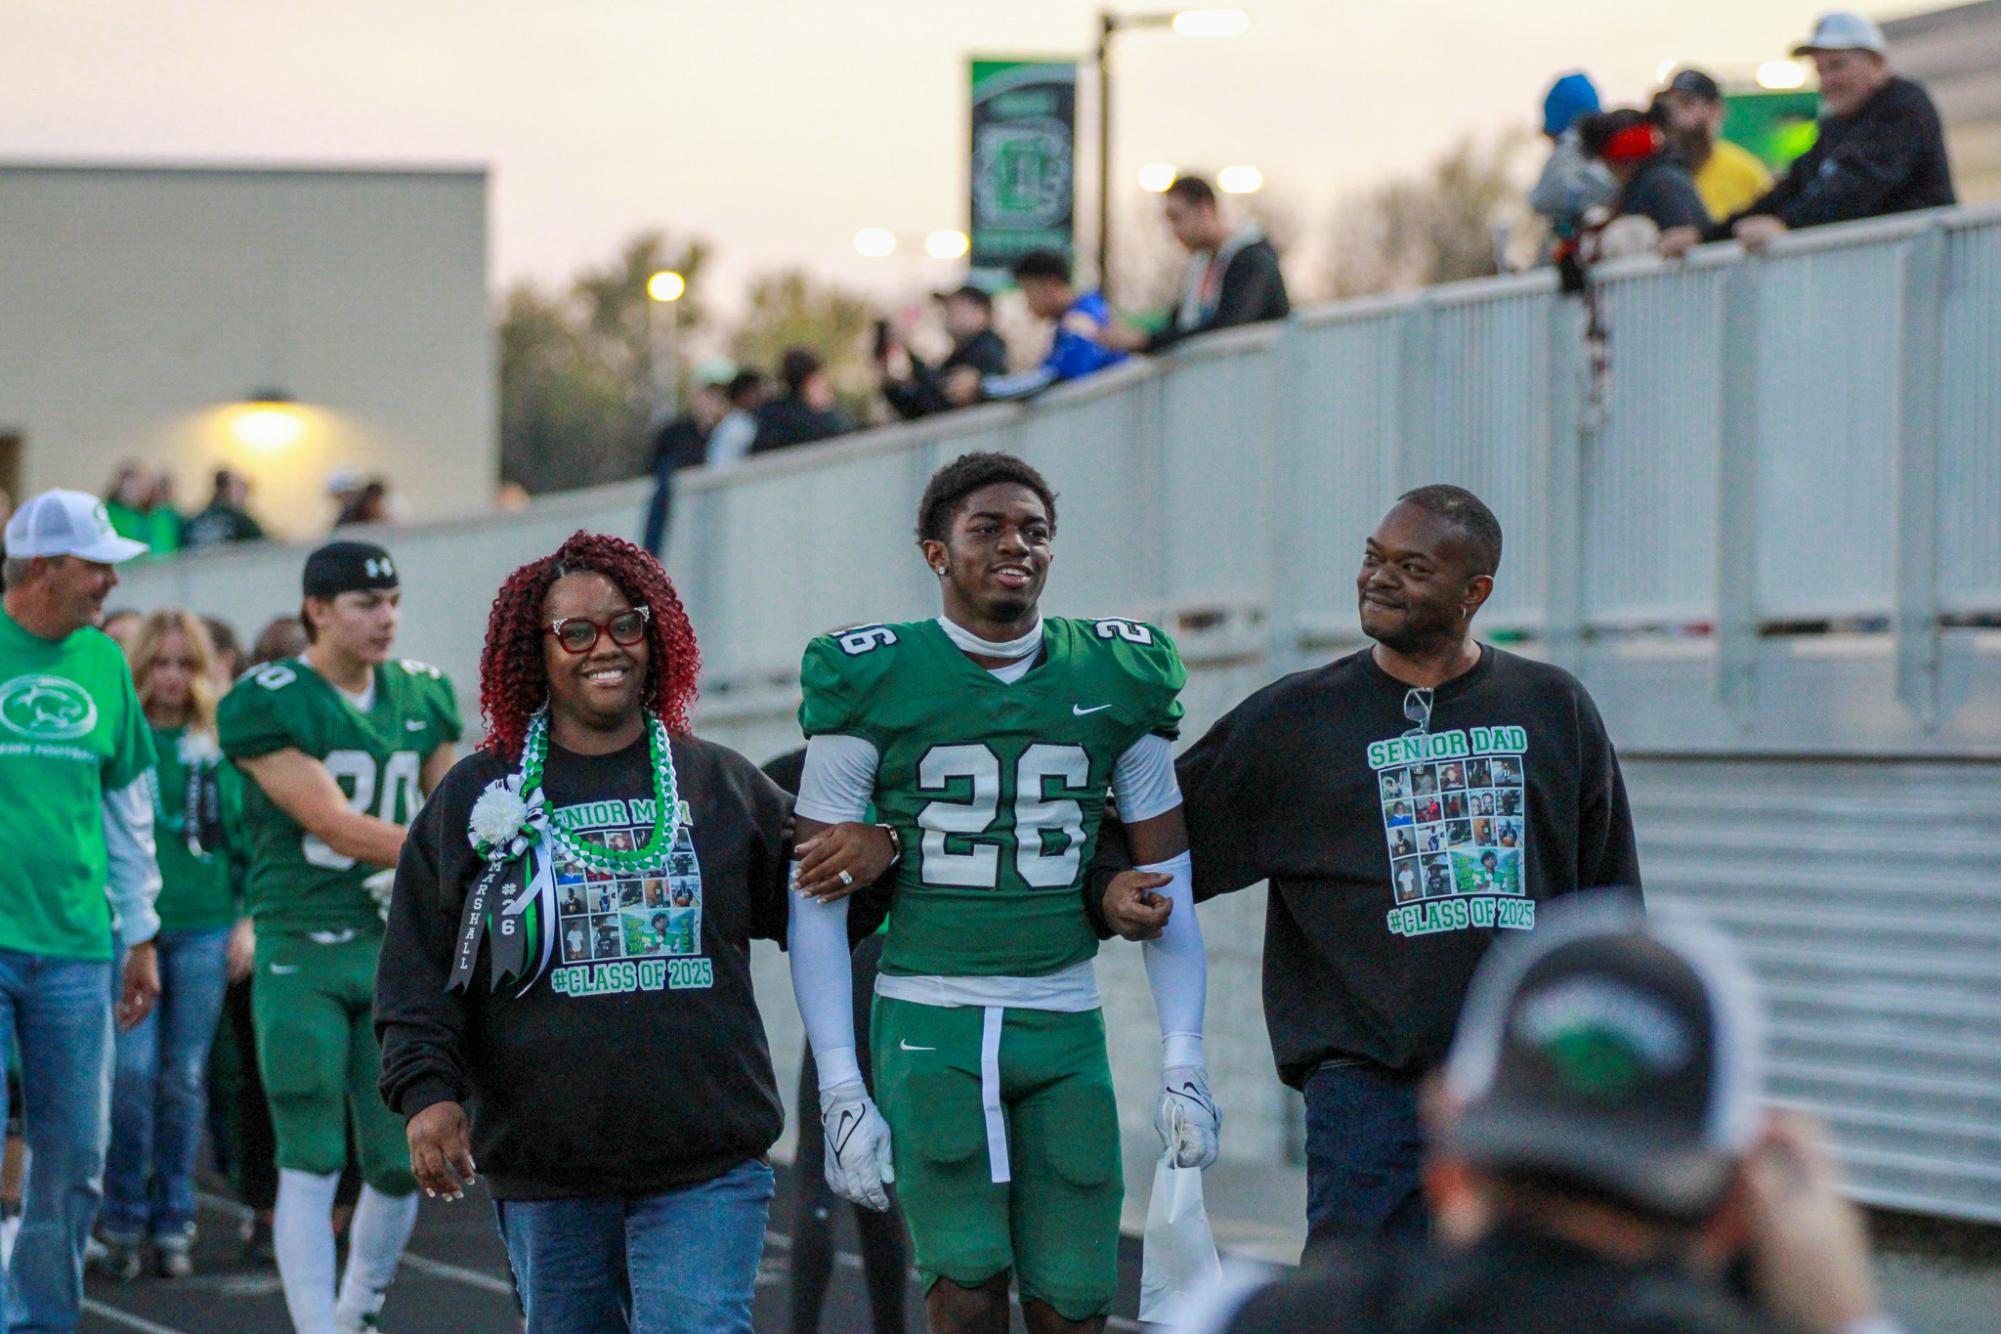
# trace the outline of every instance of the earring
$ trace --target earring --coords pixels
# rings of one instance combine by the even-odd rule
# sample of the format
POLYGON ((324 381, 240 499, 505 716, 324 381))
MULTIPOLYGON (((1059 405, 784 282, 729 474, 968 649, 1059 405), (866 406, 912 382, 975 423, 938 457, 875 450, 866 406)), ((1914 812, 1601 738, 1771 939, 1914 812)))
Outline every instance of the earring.
POLYGON ((933 566, 934 574, 939 576, 943 576, 945 572, 945 567, 941 566, 933 566))

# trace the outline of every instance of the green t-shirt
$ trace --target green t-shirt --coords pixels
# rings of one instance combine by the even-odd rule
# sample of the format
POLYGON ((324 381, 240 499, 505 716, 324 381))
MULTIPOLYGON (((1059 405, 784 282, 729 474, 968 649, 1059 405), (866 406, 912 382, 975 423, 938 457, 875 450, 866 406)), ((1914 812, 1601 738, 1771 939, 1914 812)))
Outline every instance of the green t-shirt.
POLYGON ((164 931, 196 930, 232 924, 240 912, 240 867, 231 854, 232 844, 241 838, 243 776, 197 733, 192 740, 186 727, 155 727, 151 730, 157 758, 153 773, 155 851, 163 883, 156 906, 164 931), (208 851, 200 850, 198 839, 191 845, 188 816, 190 787, 203 768, 211 772, 220 801, 220 817, 225 846, 208 851))
POLYGON ((879 819, 897 827, 905 848, 881 967, 892 975, 1041 976, 1092 958, 1098 944, 1079 897, 1117 761, 1141 736, 1177 733, 1186 671, 1171 640, 1155 627, 1131 621, 1046 618, 1043 658, 1015 683, 1003 683, 960 651, 935 621, 865 627, 813 640, 803 658, 801 724, 806 735, 841 734, 867 739, 879 753, 874 797, 879 819))
MULTIPOLYGON (((462 731, 452 685, 439 669, 407 659, 377 665, 370 710, 364 714, 301 657, 266 664, 241 678, 218 706, 221 749, 232 760, 251 759, 290 747, 322 762, 340 785, 353 810, 406 826, 421 805, 421 764, 439 744, 457 741, 462 731)), ((378 924, 378 910, 362 882, 379 869, 338 853, 305 830, 265 794, 254 779, 245 778, 244 823, 250 866, 245 887, 247 909, 260 926, 285 931, 334 930, 378 924)))
POLYGON ((155 754, 124 657, 115 642, 92 627, 55 642, 30 634, 0 608, 0 948, 56 957, 97 960, 113 957, 101 807, 105 792, 127 787, 145 773, 155 754))

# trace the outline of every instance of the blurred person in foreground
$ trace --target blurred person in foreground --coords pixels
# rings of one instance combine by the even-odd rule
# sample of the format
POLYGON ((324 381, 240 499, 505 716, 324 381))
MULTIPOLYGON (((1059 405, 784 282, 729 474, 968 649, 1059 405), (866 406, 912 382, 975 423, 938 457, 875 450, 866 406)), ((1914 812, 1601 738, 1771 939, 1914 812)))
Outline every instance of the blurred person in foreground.
POLYGON ((156 853, 162 884, 157 904, 160 998, 151 1015, 117 1037, 104 1199, 98 1218, 98 1238, 108 1248, 104 1266, 116 1277, 130 1280, 140 1273, 143 1248, 150 1242, 158 1275, 177 1279, 191 1275, 196 1226, 195 1172, 206 1103, 205 1073, 228 979, 248 976, 254 949, 249 920, 241 915, 240 877, 229 844, 241 810, 241 776, 222 759, 215 733, 215 704, 229 683, 218 672, 206 628, 191 612, 171 608, 147 615, 128 654, 137 695, 151 730, 157 758, 148 783, 153 807, 156 853))
POLYGON ((946 395, 956 404, 1029 397, 1055 384, 1089 376, 1126 360, 1127 354, 1105 344, 1104 337, 1113 317, 1104 296, 1097 291, 1078 292, 1073 285, 1070 260, 1055 251, 1032 251, 1017 261, 1012 272, 1032 314, 1052 324, 1050 349, 1041 364, 1031 370, 1009 375, 983 375, 969 367, 957 369, 946 380, 946 395))
POLYGON ((945 392, 945 383, 964 367, 983 376, 1005 374, 1008 364, 1007 343, 994 328, 992 297, 980 287, 968 283, 952 291, 935 294, 945 330, 952 340, 952 349, 936 367, 909 351, 886 322, 881 322, 877 360, 882 372, 881 393, 893 409, 905 420, 948 410, 955 406, 945 392))
POLYGON ((851 418, 841 410, 823 360, 808 348, 794 347, 782 354, 779 373, 785 392, 762 405, 756 412, 756 433, 749 446, 749 452, 754 455, 806 444, 848 433, 856 428, 851 418))
MULTIPOLYGON (((1735 239, 1755 251, 1790 230, 1955 204, 1956 200, 1940 118, 1923 86, 1892 73, 1883 32, 1871 21, 1853 13, 1833 12, 1821 16, 1811 37, 1791 54, 1810 57, 1817 71, 1822 105, 1818 138, 1764 196, 1737 213, 1718 220, 1703 233, 1703 240, 1735 239)), ((1666 249, 1670 255, 1685 252, 1686 245, 1666 249)))
POLYGON ((493 602, 480 666, 487 741, 446 776, 402 850, 376 989, 375 1024, 383 1046, 382 1098, 406 1120, 409 1165, 427 1192, 456 1200, 483 1170, 531 1334, 748 1334, 774 1179, 766 1157, 784 1118, 751 980, 751 939, 784 940, 787 914, 789 798, 743 756, 691 734, 688 711, 698 684, 699 649, 680 599, 658 561, 626 540, 582 532, 508 576, 493 602), (587 872, 631 893, 627 908, 593 920, 594 958, 569 945, 556 882, 580 882, 587 872), (684 907, 639 907, 641 885, 665 879, 684 907))
POLYGON ((1711 220, 1688 171, 1669 150, 1665 135, 1644 113, 1628 108, 1586 116, 1577 126, 1580 143, 1589 157, 1605 165, 1619 185, 1611 204, 1613 217, 1598 234, 1598 258, 1653 251, 1671 234, 1699 235, 1711 220))
POLYGON ((190 551, 237 542, 260 540, 265 536, 262 526, 247 510, 249 484, 239 473, 227 468, 215 471, 210 501, 205 508, 188 519, 182 528, 182 547, 190 551))
POLYGON ((1691 68, 1677 72, 1659 97, 1670 147, 1691 175, 1711 219, 1729 218, 1747 208, 1771 188, 1773 176, 1763 161, 1747 149, 1721 136, 1726 110, 1722 90, 1710 74, 1691 68))
POLYGON ((1150 334, 1118 321, 1105 330, 1103 342, 1119 350, 1158 353, 1189 337, 1217 329, 1286 318, 1291 308, 1277 252, 1255 221, 1233 228, 1223 215, 1216 193, 1207 181, 1197 176, 1176 177, 1163 195, 1163 216, 1171 232, 1190 257, 1181 295, 1167 327, 1150 334))
POLYGON ((1644 924, 1638 914, 1599 906, 1552 917, 1534 936, 1493 953, 1477 974, 1442 1083, 1426 1101, 1432 1147, 1424 1179, 1438 1224, 1436 1239, 1419 1249, 1346 1249, 1250 1295, 1218 1293, 1217 1312, 1191 1323, 1191 1331, 1385 1330, 1469 1334, 1586 1329, 1616 1334, 1874 1334, 1897 1329, 1879 1310, 1860 1211, 1844 1198, 1818 1128, 1803 1116, 1773 1111, 1763 1101, 1763 1012, 1747 967, 1731 941, 1687 918, 1644 924))
POLYGON ((1543 103, 1542 133, 1553 147, 1529 196, 1530 207, 1548 221, 1559 244, 1574 239, 1588 211, 1609 204, 1617 184, 1605 166, 1586 155, 1577 132, 1578 121, 1601 110, 1599 93, 1587 75, 1578 70, 1559 77, 1548 90, 1543 103))
POLYGON ((23 1079, 27 1173, 23 1221, 0 1293, 0 1326, 12 1330, 73 1330, 79 1320, 84 1252, 100 1195, 105 1154, 114 1020, 127 1029, 147 1017, 159 993, 153 811, 147 776, 156 754, 123 653, 95 627, 118 576, 114 566, 142 554, 144 544, 117 536, 99 499, 56 489, 25 501, 8 523, 0 616, 0 799, 0 1059, 18 1043, 23 1079))
POLYGON ((661 557, 672 507, 673 474, 680 469, 704 465, 711 433, 732 408, 725 388, 731 372, 726 369, 719 375, 709 374, 699 377, 691 391, 687 409, 664 423, 654 437, 651 467, 654 484, 644 521, 642 545, 657 557, 661 557))

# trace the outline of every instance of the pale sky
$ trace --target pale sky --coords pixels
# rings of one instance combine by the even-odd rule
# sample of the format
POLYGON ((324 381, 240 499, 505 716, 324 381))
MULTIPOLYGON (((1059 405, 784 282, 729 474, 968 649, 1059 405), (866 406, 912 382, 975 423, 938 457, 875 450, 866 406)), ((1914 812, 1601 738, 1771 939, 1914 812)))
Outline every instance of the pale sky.
MULTIPOLYGON (((863 261, 850 248, 856 229, 879 224, 916 240, 934 228, 964 226, 966 56, 1084 53, 1098 8, 1078 0, 745 0, 711 5, 668 0, 7 0, 0 4, 0 159, 488 165, 491 175, 491 274, 496 289, 520 276, 559 281, 646 225, 705 235, 717 249, 720 305, 751 272, 792 263, 877 291, 953 277, 957 266, 923 258, 863 261)), ((1205 41, 1139 31, 1117 46, 1115 180, 1127 190, 1140 163, 1166 160, 1194 170, 1247 161, 1317 226, 1338 196, 1426 162, 1461 136, 1530 121, 1553 72, 1586 67, 1612 102, 1644 98, 1662 61, 1697 61, 1719 74, 1744 76, 1806 34, 1819 7, 1787 0, 1689 0, 1598 5, 1552 0, 1245 0, 1255 22, 1247 36, 1205 41)), ((1087 179, 1094 133, 1087 90, 1080 125, 1087 179)), ((1864 4, 1875 17, 1924 6, 1864 4)))

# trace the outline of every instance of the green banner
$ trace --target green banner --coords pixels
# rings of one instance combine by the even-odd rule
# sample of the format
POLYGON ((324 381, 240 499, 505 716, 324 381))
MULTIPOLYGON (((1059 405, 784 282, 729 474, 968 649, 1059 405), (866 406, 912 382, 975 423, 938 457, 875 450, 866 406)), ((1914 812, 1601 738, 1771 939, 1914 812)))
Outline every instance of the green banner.
POLYGON ((994 287, 1008 282, 1013 261, 1033 250, 1054 250, 1073 257, 1076 100, 1076 65, 1070 62, 973 58, 971 62, 969 261, 973 280, 994 287))
POLYGON ((1819 95, 1809 91, 1727 93, 1721 137, 1744 147, 1763 160, 1775 172, 1781 172, 1816 142, 1819 95))

